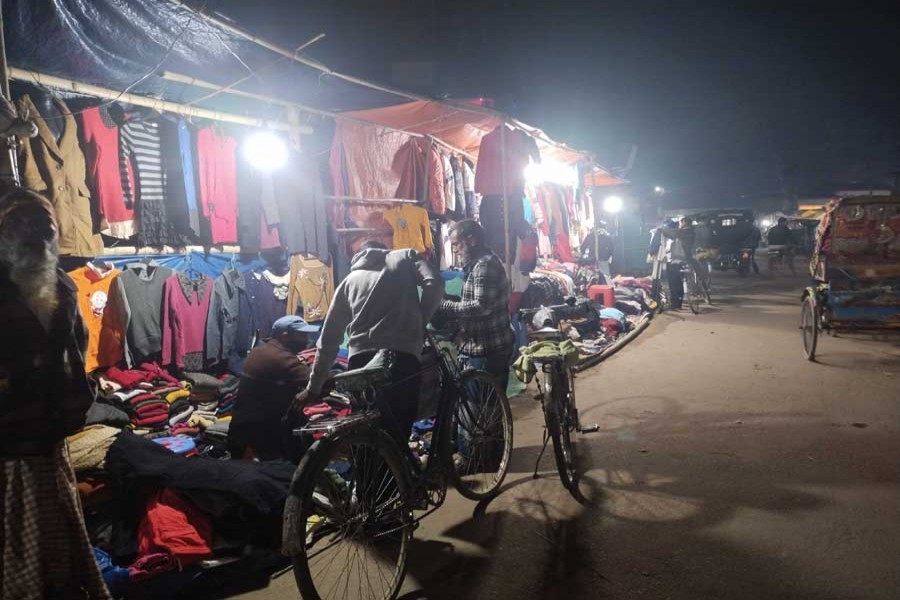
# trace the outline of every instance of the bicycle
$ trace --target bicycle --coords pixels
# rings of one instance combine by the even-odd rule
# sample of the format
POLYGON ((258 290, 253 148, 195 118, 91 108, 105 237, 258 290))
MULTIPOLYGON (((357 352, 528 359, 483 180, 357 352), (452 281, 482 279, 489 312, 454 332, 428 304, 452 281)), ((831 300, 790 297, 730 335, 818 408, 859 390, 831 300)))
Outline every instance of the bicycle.
POLYGON ((684 288, 684 295, 688 302, 689 307, 692 313, 696 315, 700 313, 700 306, 703 301, 709 298, 708 293, 705 289, 702 280, 693 263, 686 262, 681 265, 681 272, 684 288))
POLYGON ((768 247, 768 263, 770 274, 775 277, 779 271, 783 270, 786 264, 792 276, 796 277, 796 271, 794 263, 795 247, 790 245, 774 245, 768 247))
POLYGON ((354 411, 347 417, 317 421, 295 430, 295 435, 321 436, 304 455, 294 474, 284 516, 283 550, 292 557, 296 584, 304 600, 357 597, 381 600, 395 598, 403 583, 413 532, 419 521, 441 507, 450 483, 465 497, 479 502, 497 494, 506 475, 512 448, 512 414, 505 393, 487 373, 472 369, 460 370, 451 351, 429 335, 426 339, 427 363, 420 374, 437 371, 440 377, 438 410, 427 453, 417 458, 381 426, 382 417, 374 402, 380 391, 402 382, 391 382, 390 370, 383 365, 390 355, 381 351, 368 366, 332 377, 336 396, 343 397, 354 411), (425 511, 419 517, 412 511, 425 511))
MULTIPOLYGON (((548 444, 552 440, 557 470, 562 484, 577 499, 581 499, 578 486, 577 455, 572 433, 592 433, 599 430, 599 425, 582 426, 579 419, 574 387, 575 371, 560 354, 553 356, 551 351, 551 356, 533 358, 536 374, 541 374, 536 380, 538 391, 535 399, 541 401, 545 424, 542 448, 536 461, 533 478, 537 478, 539 466, 548 444)), ((564 339, 558 323, 562 319, 589 316, 592 308, 589 304, 577 306, 565 304, 537 309, 523 309, 519 312, 524 316, 534 315, 547 308, 550 312, 551 318, 543 323, 545 327, 531 336, 537 339, 559 342, 564 339)))

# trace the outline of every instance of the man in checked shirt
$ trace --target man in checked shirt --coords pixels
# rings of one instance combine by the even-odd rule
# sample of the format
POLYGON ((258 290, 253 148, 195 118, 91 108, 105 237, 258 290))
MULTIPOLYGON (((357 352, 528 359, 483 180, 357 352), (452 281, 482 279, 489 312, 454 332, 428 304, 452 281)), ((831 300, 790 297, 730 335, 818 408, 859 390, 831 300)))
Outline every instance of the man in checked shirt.
POLYGON ((438 320, 459 325, 461 338, 460 355, 464 366, 482 369, 494 376, 505 391, 515 342, 515 335, 511 325, 509 311, 509 298, 510 288, 503 263, 485 244, 484 229, 473 219, 464 219, 450 228, 451 249, 464 269, 465 276, 461 300, 443 300, 438 313, 438 320))

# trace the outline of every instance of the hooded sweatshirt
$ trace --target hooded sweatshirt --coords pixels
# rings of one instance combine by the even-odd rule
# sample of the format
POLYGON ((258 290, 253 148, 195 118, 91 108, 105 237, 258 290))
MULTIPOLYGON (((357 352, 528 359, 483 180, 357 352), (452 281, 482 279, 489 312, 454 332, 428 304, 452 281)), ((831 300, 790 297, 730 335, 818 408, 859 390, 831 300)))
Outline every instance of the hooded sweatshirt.
POLYGON ((367 249, 356 254, 351 263, 351 272, 337 289, 323 326, 318 345, 318 351, 308 388, 317 395, 328 377, 346 331, 349 336, 349 357, 368 351, 387 349, 420 357, 424 341, 424 328, 439 306, 443 296, 441 276, 413 250, 396 250, 367 249), (417 286, 423 287, 420 301, 417 286))

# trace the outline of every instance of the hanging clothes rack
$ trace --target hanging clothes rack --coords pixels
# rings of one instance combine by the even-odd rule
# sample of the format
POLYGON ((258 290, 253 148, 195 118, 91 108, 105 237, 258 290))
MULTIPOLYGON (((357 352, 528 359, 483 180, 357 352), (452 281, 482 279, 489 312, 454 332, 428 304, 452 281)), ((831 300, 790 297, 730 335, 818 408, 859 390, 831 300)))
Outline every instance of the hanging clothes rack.
POLYGON ((405 199, 374 199, 345 196, 335 196, 327 195, 323 197, 329 200, 352 203, 373 204, 420 204, 419 200, 405 199))
POLYGON ((61 77, 13 67, 9 67, 9 78, 64 90, 80 94, 111 100, 115 100, 160 111, 169 112, 186 116, 281 131, 295 132, 308 135, 313 133, 313 129, 309 126, 256 118, 195 107, 130 93, 125 93, 95 85, 82 83, 61 77))

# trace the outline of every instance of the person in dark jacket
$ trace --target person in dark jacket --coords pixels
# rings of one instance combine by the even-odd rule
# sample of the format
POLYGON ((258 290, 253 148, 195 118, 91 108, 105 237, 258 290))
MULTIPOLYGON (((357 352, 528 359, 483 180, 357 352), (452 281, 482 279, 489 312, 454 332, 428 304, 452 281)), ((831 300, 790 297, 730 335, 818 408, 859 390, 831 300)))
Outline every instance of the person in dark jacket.
POLYGON ((786 217, 780 217, 777 222, 777 224, 769 229, 767 235, 767 242, 769 246, 786 246, 792 244, 791 232, 788 226, 788 221, 786 217))
POLYGON ((14 535, 0 535, 0 598, 71 597, 98 599, 110 597, 96 563, 86 530, 65 439, 82 428, 95 395, 85 373, 86 330, 78 309, 77 290, 71 279, 57 267, 58 233, 55 212, 47 200, 34 192, 16 188, 0 197, 0 327, 4 342, 0 346, 0 500, 0 530, 14 535))
POLYGON ((276 320, 273 326, 271 339, 253 350, 243 365, 232 421, 229 430, 229 449, 233 458, 255 457, 261 460, 271 460, 291 457, 287 443, 290 438, 290 432, 285 430, 282 420, 297 393, 308 385, 310 368, 298 358, 297 354, 310 346, 309 335, 318 331, 317 327, 311 326, 298 316, 285 316, 276 320))
POLYGON ((687 263, 693 264, 699 273, 699 267, 694 256, 695 250, 695 231, 689 218, 681 218, 678 229, 666 226, 660 229, 662 236, 673 240, 669 252, 668 261, 666 269, 670 292, 670 305, 673 310, 681 310, 684 294, 684 287, 681 272, 682 264, 687 263))

